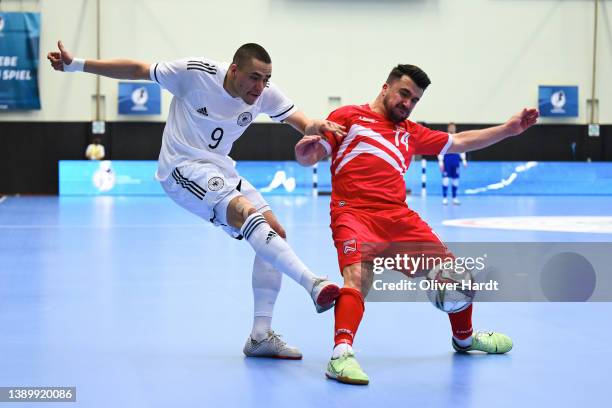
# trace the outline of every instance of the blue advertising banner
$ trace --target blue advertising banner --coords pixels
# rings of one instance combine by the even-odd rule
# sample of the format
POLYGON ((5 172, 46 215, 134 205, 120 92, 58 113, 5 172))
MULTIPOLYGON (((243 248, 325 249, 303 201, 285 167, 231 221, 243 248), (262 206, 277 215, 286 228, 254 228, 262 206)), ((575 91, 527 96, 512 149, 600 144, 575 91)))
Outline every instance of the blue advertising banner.
MULTIPOLYGON (((472 162, 461 174, 460 195, 612 195, 612 163, 606 162, 595 163, 567 162, 472 162)), ((157 168, 157 161, 83 161, 59 161, 59 191, 61 196, 84 195, 118 195, 123 196, 162 195, 166 194, 154 176, 157 168)), ((285 195, 293 196, 313 194, 313 168, 299 166, 296 161, 243 161, 236 164, 237 171, 264 195, 285 195)), ((427 190, 429 195, 441 195, 442 181, 438 161, 427 161, 427 190)), ((328 162, 318 164, 318 192, 325 193, 331 192, 331 174, 328 162)), ((411 168, 405 175, 406 188, 412 190, 412 195, 419 195, 421 190, 421 169, 411 168)))
POLYGON ((161 113, 161 91, 159 85, 154 83, 134 82, 119 82, 118 100, 118 113, 126 115, 157 115, 161 113))
POLYGON ((59 161, 59 192, 60 196, 71 195, 165 195, 160 183, 155 178, 155 172, 157 168, 157 161, 88 161, 59 161))
POLYGON ((539 109, 541 117, 578 117, 578 86, 539 86, 539 109))
POLYGON ((8 13, 0 13, 0 110, 40 110, 40 104, 38 84, 39 47, 40 29, 40 13, 31 13, 12 12, 8 13))
MULTIPOLYGON (((81 161, 59 161, 59 192, 61 196, 82 195, 113 195, 117 196, 144 195, 161 195, 165 194, 159 183, 154 176, 157 169, 157 161, 98 161, 85 160, 81 161)), ((237 163, 236 167, 239 173, 250 181, 262 194, 281 195, 307 195, 312 194, 312 169, 298 165, 297 162, 259 162, 246 161, 237 163)))

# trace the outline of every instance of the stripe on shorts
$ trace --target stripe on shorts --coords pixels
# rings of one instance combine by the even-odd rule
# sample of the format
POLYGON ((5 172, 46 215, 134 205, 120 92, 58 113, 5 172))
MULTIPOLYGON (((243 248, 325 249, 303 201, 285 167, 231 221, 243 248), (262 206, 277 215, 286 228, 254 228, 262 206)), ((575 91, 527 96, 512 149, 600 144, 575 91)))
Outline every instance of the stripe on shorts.
POLYGON ((172 172, 172 176, 178 184, 182 187, 186 189, 199 199, 202 200, 206 194, 206 191, 194 182, 184 177, 176 167, 172 172))

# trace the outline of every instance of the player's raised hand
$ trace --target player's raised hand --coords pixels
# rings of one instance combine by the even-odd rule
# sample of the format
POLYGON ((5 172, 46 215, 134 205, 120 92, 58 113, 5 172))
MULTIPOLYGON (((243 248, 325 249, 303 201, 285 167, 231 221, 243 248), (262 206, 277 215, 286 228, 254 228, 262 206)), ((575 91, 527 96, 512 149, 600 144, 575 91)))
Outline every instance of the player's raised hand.
POLYGON ((74 59, 71 53, 66 50, 63 44, 60 39, 58 42, 58 47, 59 51, 48 52, 47 58, 50 62, 52 67, 56 70, 61 71, 65 71, 64 66, 66 65, 70 65, 74 59))
POLYGON ((536 123, 539 116, 539 113, 537 109, 531 108, 529 109, 525 108, 520 112, 511 117, 506 123, 506 126, 513 137, 523 132, 532 126, 536 123))
POLYGON ((318 143, 323 138, 318 135, 306 135, 296 144, 295 148, 296 160, 301 164, 307 166, 315 164, 325 156, 325 149, 318 143))

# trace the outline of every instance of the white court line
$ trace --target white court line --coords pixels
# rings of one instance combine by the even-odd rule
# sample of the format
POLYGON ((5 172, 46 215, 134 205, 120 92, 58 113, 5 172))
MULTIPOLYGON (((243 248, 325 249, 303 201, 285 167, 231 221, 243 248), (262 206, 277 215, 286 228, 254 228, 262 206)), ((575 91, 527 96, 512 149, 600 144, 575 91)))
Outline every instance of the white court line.
POLYGON ((64 225, 60 224, 52 225, 21 225, 17 224, 13 225, 9 224, 0 224, 0 229, 49 229, 58 228, 69 229, 67 228, 76 229, 100 229, 133 228, 205 228, 207 224, 180 224, 176 225, 168 224, 136 224, 114 225, 64 225))
POLYGON ((515 171, 507 178, 503 179, 499 182, 491 184, 487 186, 478 188, 464 190, 465 194, 476 194, 490 190, 497 190, 502 189, 508 186, 514 182, 517 178, 519 173, 525 172, 538 165, 538 162, 532 161, 515 167, 515 171))
POLYGON ((515 217, 490 217, 478 218, 445 220, 441 223, 446 226, 474 228, 533 231, 558 232, 585 233, 612 234, 612 216, 517 216, 515 217))

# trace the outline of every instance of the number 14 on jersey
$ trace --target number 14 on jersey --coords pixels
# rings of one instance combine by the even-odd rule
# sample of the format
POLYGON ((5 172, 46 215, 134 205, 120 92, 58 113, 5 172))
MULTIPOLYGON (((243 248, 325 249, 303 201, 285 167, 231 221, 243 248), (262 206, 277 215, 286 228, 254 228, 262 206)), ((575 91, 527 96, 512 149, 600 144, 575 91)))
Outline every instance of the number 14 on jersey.
POLYGON ((400 134, 402 131, 402 129, 397 129, 395 135, 395 143, 398 148, 400 145, 400 143, 404 145, 406 150, 407 152, 408 150, 408 140, 410 135, 408 132, 404 132, 400 138, 400 134))

